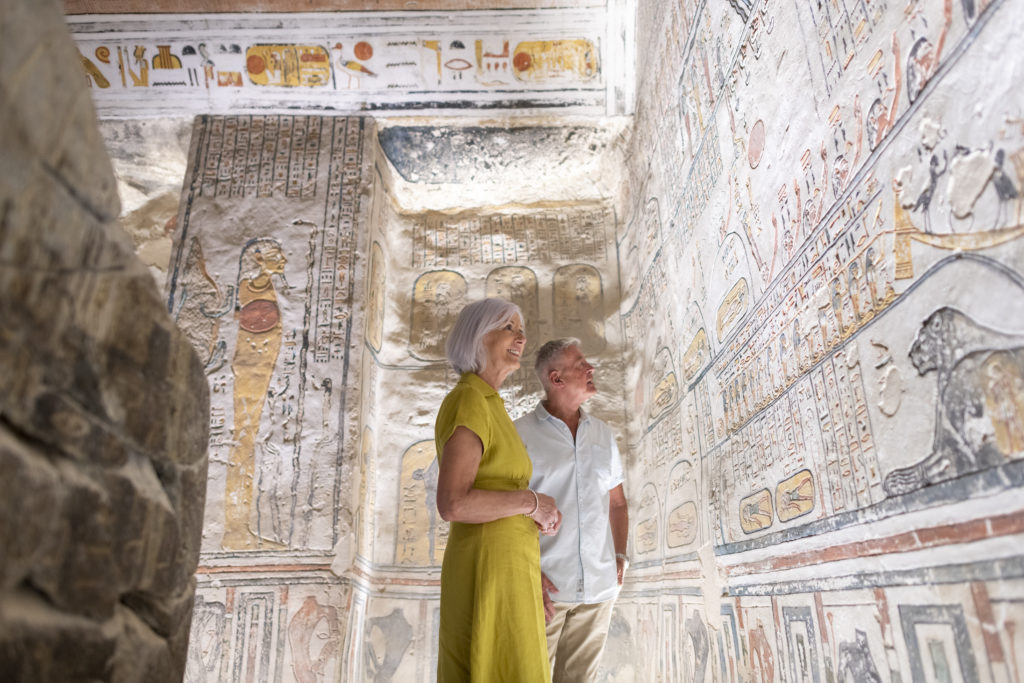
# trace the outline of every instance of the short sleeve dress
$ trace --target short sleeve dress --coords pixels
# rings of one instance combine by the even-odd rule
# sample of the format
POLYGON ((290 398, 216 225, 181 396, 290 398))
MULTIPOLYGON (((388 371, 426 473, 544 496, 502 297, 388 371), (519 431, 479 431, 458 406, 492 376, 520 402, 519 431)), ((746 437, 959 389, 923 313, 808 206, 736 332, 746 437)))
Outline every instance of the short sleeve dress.
MULTIPOLYGON (((442 564, 440 620, 437 681, 443 683, 470 681, 481 683, 529 683, 550 681, 550 676, 541 593, 538 532, 532 520, 522 514, 480 524, 452 522, 442 564)), ((532 464, 498 393, 475 373, 466 373, 443 401, 435 422, 435 438, 439 461, 445 444, 459 425, 474 431, 484 445, 474 488, 505 491, 526 490, 532 471, 532 464)))

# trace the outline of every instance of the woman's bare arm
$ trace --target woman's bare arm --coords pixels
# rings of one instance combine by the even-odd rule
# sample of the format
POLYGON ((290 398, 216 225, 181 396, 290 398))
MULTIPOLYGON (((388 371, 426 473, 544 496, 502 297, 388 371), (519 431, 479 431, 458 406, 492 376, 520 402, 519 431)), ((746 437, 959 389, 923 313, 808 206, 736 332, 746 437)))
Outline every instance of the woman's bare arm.
POLYGON ((535 521, 542 532, 552 534, 557 530, 561 518, 553 499, 538 492, 536 501, 531 490, 511 491, 496 491, 477 489, 473 487, 483 452, 482 442, 474 432, 460 425, 445 444, 439 467, 437 497, 438 510, 443 520, 470 523, 484 523, 519 514, 529 514, 537 507, 531 518, 535 521), (547 528, 553 524, 553 529, 547 528))

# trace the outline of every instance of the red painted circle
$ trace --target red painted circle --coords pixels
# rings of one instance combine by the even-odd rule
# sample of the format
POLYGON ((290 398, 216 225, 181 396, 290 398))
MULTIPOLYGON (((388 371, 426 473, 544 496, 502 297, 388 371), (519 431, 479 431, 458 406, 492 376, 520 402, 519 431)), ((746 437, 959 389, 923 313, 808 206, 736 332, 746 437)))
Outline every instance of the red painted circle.
POLYGON ((763 121, 759 119, 754 125, 751 131, 748 146, 748 163, 752 169, 757 167, 764 149, 765 141, 765 127, 763 121))
POLYGON ((257 74, 262 73, 265 69, 265 63, 263 58, 257 55, 250 55, 246 61, 246 67, 249 74, 257 74))
POLYGON ((517 52, 513 59, 513 66, 519 71, 526 71, 532 64, 532 58, 527 52, 517 52))
POLYGON ((274 328, 280 319, 280 314, 277 304, 273 301, 258 299, 248 303, 241 309, 239 319, 239 326, 244 330, 251 333, 261 333, 266 332, 274 328))
POLYGON ((367 60, 373 57, 373 48, 368 42, 362 41, 355 45, 354 50, 354 54, 357 59, 367 60))

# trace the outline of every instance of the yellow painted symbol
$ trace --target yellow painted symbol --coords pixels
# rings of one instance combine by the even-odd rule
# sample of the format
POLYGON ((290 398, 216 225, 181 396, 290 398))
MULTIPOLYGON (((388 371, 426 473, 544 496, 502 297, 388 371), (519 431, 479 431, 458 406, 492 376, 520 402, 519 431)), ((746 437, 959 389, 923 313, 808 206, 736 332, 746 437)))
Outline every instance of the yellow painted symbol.
POLYGON ((717 331, 719 340, 723 339, 733 326, 742 316, 748 308, 748 287, 746 281, 742 279, 737 282, 726 296, 718 310, 717 321, 717 331))
POLYGON ((540 314, 539 309, 538 282, 535 274, 529 268, 518 266, 504 266, 493 270, 487 275, 486 291, 487 297, 500 297, 518 305, 523 314, 527 339, 524 354, 532 353, 540 342, 539 323, 540 314))
POLYGON ((466 301, 468 285, 461 275, 453 271, 442 270, 425 273, 418 278, 414 287, 410 351, 414 357, 423 360, 441 360, 445 358, 444 345, 456 317, 466 301))
POLYGON ((100 88, 108 88, 110 84, 107 78, 102 74, 97 66, 89 59, 83 55, 80 55, 81 62, 88 76, 92 79, 90 83, 95 82, 96 86, 100 88))
POLYGON ((152 64, 154 69, 178 69, 183 66, 179 57, 171 53, 169 45, 157 45, 158 54, 153 57, 152 64))
POLYGON ((436 501, 438 467, 434 440, 425 440, 412 445, 406 451, 402 458, 398 525, 397 532, 396 563, 423 566, 439 565, 446 545, 448 526, 437 514, 436 501))
POLYGON ((740 526, 745 533, 752 533, 770 527, 774 520, 771 494, 766 488, 752 495, 742 499, 739 504, 739 512, 740 526))
POLYGON ((704 366, 709 358, 710 352, 709 344, 705 330, 702 327, 697 333, 687 349, 683 356, 683 377, 686 382, 690 382, 693 378, 704 366))
POLYGON ((696 539, 698 527, 698 519, 696 503, 690 501, 679 506, 671 511, 668 518, 667 539, 667 546, 675 548, 688 545, 696 539))
POLYGON ((253 84, 261 86, 308 87, 322 87, 330 82, 330 56, 325 48, 313 45, 254 45, 246 49, 246 69, 250 80, 253 84))
POLYGON ((512 60, 515 77, 521 81, 537 83, 555 80, 591 80, 597 76, 599 69, 597 48, 587 39, 575 39, 573 40, 539 41, 529 41, 520 43, 515 47, 512 60))
POLYGON ((812 473, 808 470, 802 470, 779 484, 776 489, 776 504, 778 517, 781 522, 786 522, 810 512, 814 507, 814 483, 812 473))

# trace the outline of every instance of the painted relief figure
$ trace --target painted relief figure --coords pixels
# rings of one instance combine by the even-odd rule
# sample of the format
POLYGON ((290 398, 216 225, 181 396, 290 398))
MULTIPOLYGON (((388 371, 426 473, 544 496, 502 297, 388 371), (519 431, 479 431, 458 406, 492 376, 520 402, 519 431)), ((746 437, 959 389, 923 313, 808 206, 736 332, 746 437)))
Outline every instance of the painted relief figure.
POLYGON ((213 683, 222 679, 222 668, 226 651, 225 642, 226 626, 228 622, 225 603, 219 602, 207 602, 202 595, 197 595, 189 635, 189 644, 184 679, 185 683, 213 683))
POLYGON ((439 565, 443 554, 447 524, 439 524, 436 505, 438 468, 435 446, 432 440, 415 443, 407 449, 402 459, 395 559, 396 563, 420 566, 430 566, 439 565))
POLYGON ((863 630, 855 629, 855 641, 840 642, 839 647, 839 654, 838 665, 839 681, 845 682, 882 683, 882 679, 876 666, 870 650, 867 634, 863 630))
POLYGON ((870 149, 874 150, 885 136, 893 127, 896 117, 900 92, 902 85, 900 46, 895 32, 892 37, 892 50, 894 58, 894 64, 893 85, 874 100, 868 109, 865 127, 870 149), (887 108, 883 102, 882 98, 891 94, 891 102, 887 108))
POLYGON ((952 0, 944 0, 943 11, 943 23, 939 29, 939 33, 934 44, 925 36, 919 37, 911 47, 907 57, 907 93, 909 102, 913 104, 927 83, 937 70, 944 46, 952 21, 952 0))
MULTIPOLYGON (((1006 158, 1005 149, 993 150, 993 143, 984 147, 970 148, 957 143, 950 149, 936 150, 931 147, 919 148, 920 159, 930 157, 926 168, 909 166, 893 180, 894 214, 897 231, 894 249, 904 275, 910 273, 911 241, 920 242, 940 249, 977 250, 996 246, 1024 236, 1024 224, 1020 223, 1021 202, 1019 189, 1003 168, 1006 158), (923 215, 916 226, 911 213, 923 215), (942 201, 936 205, 935 197, 941 197, 942 201), (949 182, 940 183, 944 176, 949 182)), ((1014 156, 1015 165, 1018 154, 1024 159, 1024 150, 1019 150, 1014 156)))
POLYGON ((128 87, 127 83, 126 74, 131 78, 132 83, 132 87, 149 87, 149 66, 147 58, 145 57, 146 47, 139 45, 135 45, 130 59, 128 48, 124 48, 118 47, 118 63, 119 71, 121 76, 122 86, 128 87), (132 70, 132 61, 133 59, 139 71, 132 70))
POLYGON ((334 680, 343 639, 340 620, 337 608, 329 605, 321 605, 314 596, 307 596, 302 605, 292 618, 288 626, 288 639, 292 660, 292 672, 296 683, 328 683, 334 680))
POLYGON ((186 258, 177 301, 172 303, 175 321, 205 362, 207 373, 213 372, 225 362, 225 343, 219 339, 220 319, 233 308, 234 287, 230 287, 223 301, 218 283, 208 274, 201 245, 197 237, 192 237, 186 258))
POLYGON ((423 360, 441 360, 445 358, 444 347, 446 336, 454 322, 456 316, 465 302, 468 286, 462 275, 453 271, 441 270, 425 273, 418 278, 414 286, 410 349, 411 354, 416 358, 423 360))
POLYGON ((503 298, 519 306, 526 320, 526 329, 527 341, 523 354, 531 354, 535 349, 541 336, 538 322, 540 318, 538 286, 537 277, 531 269, 518 266, 506 266, 493 269, 487 276, 486 296, 503 298))
POLYGON ((362 79, 366 77, 376 78, 377 74, 363 63, 373 57, 373 48, 368 42, 360 42, 355 45, 353 59, 346 56, 343 44, 337 42, 332 49, 332 53, 335 57, 334 62, 336 67, 335 72, 337 76, 336 86, 340 87, 342 75, 347 78, 345 89, 359 89, 362 85, 362 79))
POLYGON ((768 636, 765 631, 762 623, 759 618, 756 627, 749 631, 750 653, 753 679, 762 683, 772 683, 776 680, 775 675, 774 657, 768 636))
POLYGON ((944 306, 931 314, 919 329, 909 354, 914 367, 923 375, 935 370, 937 387, 934 435, 931 454, 913 465, 894 470, 885 477, 884 488, 889 495, 903 494, 926 486, 998 465, 1024 454, 1024 334, 1007 334, 983 326, 959 310, 944 306))
MULTIPOLYGON (((275 385, 268 388, 261 422, 264 426, 255 441, 254 457, 257 465, 255 475, 255 511, 253 529, 261 544, 270 547, 283 547, 291 541, 294 529, 299 519, 292 516, 297 471, 291 457, 285 453, 285 444, 297 443, 295 415, 292 408, 295 397, 290 390, 290 376, 277 377, 275 385)), ((294 347, 294 340, 287 340, 284 345, 294 347)), ((303 533, 307 531, 304 524, 300 524, 303 533)), ((308 509, 303 499, 303 512, 308 509)))
POLYGON ((272 238, 259 238, 248 241, 241 254, 237 290, 237 305, 238 335, 231 365, 234 376, 234 433, 226 477, 225 520, 223 547, 230 550, 254 549, 266 544, 273 545, 254 534, 250 523, 253 507, 256 439, 268 391, 282 342, 282 322, 274 282, 275 276, 283 281, 286 260, 280 244, 272 238))
POLYGON ((684 641, 685 662, 688 675, 685 679, 697 683, 703 683, 706 679, 711 647, 707 627, 699 612, 693 611, 684 623, 687 638, 684 641))
POLYGON ((837 200, 847 186, 852 175, 858 167, 862 151, 864 132, 860 124, 863 117, 859 96, 855 94, 853 102, 853 119, 856 124, 857 137, 855 143, 847 139, 845 127, 840 124, 837 135, 832 139, 837 152, 832 164, 832 195, 837 200))
POLYGON ((401 609, 395 607, 389 615, 367 619, 365 642, 366 677, 377 683, 388 683, 394 680, 394 675, 399 667, 406 652, 412 643, 413 629, 401 609))
POLYGON ((555 273, 553 290, 555 331, 556 336, 576 337, 581 340, 581 344, 595 353, 604 349, 606 342, 604 334, 604 303, 601 276, 593 266, 581 264, 560 267, 555 273))

